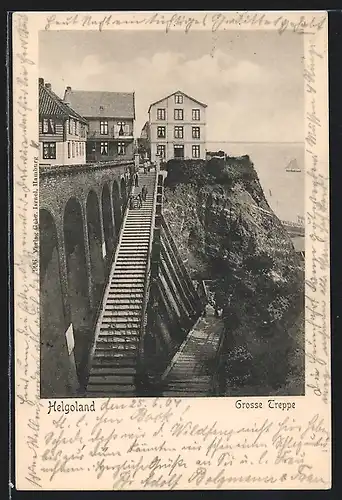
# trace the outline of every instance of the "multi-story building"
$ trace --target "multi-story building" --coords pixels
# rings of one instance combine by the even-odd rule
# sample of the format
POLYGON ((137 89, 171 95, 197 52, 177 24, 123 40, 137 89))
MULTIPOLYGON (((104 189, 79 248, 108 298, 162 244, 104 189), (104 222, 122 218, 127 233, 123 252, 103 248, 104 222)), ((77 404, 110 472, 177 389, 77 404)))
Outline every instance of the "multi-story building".
POLYGON ((40 145, 39 164, 49 166, 57 165, 84 164, 86 161, 86 150, 87 124, 86 120, 69 106, 59 97, 52 91, 50 83, 44 83, 44 78, 39 78, 39 141, 40 145))
POLYGON ((134 137, 135 101, 134 93, 105 92, 99 91, 84 91, 74 90, 67 86, 63 100, 79 113, 87 119, 88 124, 87 149, 86 153, 87 161, 107 161, 119 158, 129 157, 133 157, 134 151, 134 137))
POLYGON ((156 155, 161 156, 166 161, 173 158, 182 158, 205 159, 206 149, 206 111, 207 105, 195 99, 180 91, 177 91, 166 97, 151 104, 149 108, 149 136, 151 148, 151 160, 156 161, 156 155))
POLYGON ((140 138, 139 137, 137 141, 138 143, 138 152, 140 156, 140 158, 145 160, 150 158, 150 137, 149 122, 147 121, 142 128, 140 138))

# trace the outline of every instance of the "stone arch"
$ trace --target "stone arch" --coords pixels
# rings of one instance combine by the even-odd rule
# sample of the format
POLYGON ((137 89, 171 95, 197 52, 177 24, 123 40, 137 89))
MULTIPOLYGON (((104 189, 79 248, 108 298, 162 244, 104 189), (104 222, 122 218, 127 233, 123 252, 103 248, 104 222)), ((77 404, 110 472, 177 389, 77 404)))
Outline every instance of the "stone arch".
POLYGON ((115 225, 116 235, 118 235, 121 223, 121 209, 120 196, 119 187, 117 181, 113 181, 112 191, 113 209, 115 225))
POLYGON ((127 194, 126 183, 124 178, 121 178, 120 184, 121 200, 122 213, 124 212, 126 205, 127 198, 127 194))
POLYGON ((86 264, 85 248, 85 244, 82 219, 82 211, 80 203, 74 198, 70 198, 65 207, 63 223, 67 272, 68 292, 75 347, 74 348, 76 367, 81 386, 84 382, 85 370, 88 359, 88 354, 91 344, 92 339, 91 322, 91 315, 88 291, 88 280, 86 264))
MULTIPOLYGON (((41 373, 40 382, 41 397, 64 397, 68 395, 68 387, 72 382, 71 378, 73 365, 70 359, 65 334, 66 328, 65 311, 64 311, 59 258, 59 252, 56 225, 50 212, 44 209, 39 210, 40 256, 40 369, 41 373)), ((75 386, 77 384, 75 373, 73 373, 75 386)))
POLYGON ((86 205, 88 236, 90 256, 91 272, 93 288, 94 302, 97 305, 100 299, 105 279, 105 273, 102 250, 102 243, 101 226, 99 205, 98 198, 95 192, 92 189, 88 194, 86 205))
POLYGON ((103 225, 107 259, 110 259, 114 246, 114 235, 112 217, 111 206, 110 193, 109 188, 107 183, 103 186, 101 198, 102 207, 103 225))

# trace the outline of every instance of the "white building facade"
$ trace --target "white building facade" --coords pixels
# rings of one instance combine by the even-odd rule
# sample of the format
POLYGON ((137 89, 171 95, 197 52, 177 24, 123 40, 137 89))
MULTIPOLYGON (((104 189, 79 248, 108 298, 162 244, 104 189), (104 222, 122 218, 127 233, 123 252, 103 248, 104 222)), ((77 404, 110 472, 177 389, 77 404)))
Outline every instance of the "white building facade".
POLYGON ((48 166, 78 165, 86 163, 86 159, 87 121, 53 92, 50 83, 45 83, 41 77, 39 80, 39 141, 40 145, 39 160, 39 165, 48 166))
POLYGON ((174 158, 195 159, 205 159, 206 153, 206 111, 207 105, 195 99, 180 91, 178 91, 150 105, 149 110, 149 138, 151 149, 151 161, 155 163, 157 155, 166 161, 174 158))

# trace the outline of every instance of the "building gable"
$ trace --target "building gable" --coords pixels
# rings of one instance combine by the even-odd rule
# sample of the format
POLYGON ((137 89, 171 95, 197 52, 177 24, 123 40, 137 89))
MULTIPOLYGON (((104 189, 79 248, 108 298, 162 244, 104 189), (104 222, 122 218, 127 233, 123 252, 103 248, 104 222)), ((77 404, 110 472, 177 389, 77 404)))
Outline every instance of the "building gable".
POLYGON ((207 105, 197 100, 185 93, 179 90, 178 90, 159 100, 151 104, 148 110, 150 113, 150 109, 155 106, 162 107, 169 99, 170 98, 178 94, 182 95, 185 99, 187 99, 191 101, 198 106, 205 108, 207 107, 207 105))
POLYGON ((44 84, 44 79, 39 79, 39 115, 42 119, 42 117, 58 118, 63 120, 71 117, 84 123, 87 121, 73 109, 69 106, 59 97, 51 90, 51 84, 44 84))

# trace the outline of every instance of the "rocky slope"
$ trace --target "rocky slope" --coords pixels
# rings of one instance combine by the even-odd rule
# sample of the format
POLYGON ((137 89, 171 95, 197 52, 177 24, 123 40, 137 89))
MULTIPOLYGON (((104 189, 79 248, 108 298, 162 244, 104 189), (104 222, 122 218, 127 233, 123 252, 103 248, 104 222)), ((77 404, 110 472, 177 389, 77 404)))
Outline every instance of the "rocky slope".
POLYGON ((248 156, 237 158, 213 158, 208 161, 199 160, 171 161, 167 164, 168 175, 166 181, 164 215, 170 226, 184 261, 194 279, 212 280, 211 289, 216 300, 223 309, 226 335, 229 339, 229 347, 226 353, 227 395, 251 395, 286 394, 293 395, 303 393, 304 381, 304 329, 301 317, 303 294, 303 273, 290 238, 266 201, 254 167, 248 156))

